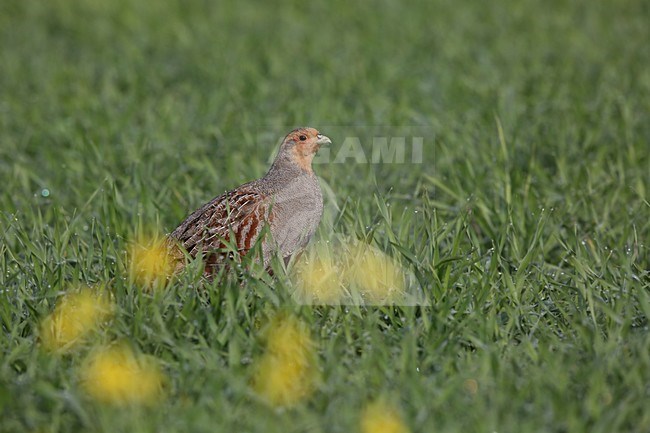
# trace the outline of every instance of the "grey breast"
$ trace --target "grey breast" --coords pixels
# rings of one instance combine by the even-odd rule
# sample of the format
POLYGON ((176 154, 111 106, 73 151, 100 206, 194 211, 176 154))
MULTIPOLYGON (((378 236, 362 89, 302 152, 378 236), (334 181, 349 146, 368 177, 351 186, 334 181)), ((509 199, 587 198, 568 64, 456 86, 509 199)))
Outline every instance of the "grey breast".
POLYGON ((323 200, 318 179, 313 175, 308 177, 295 179, 276 192, 273 202, 273 209, 274 217, 270 225, 271 234, 274 243, 283 257, 287 257, 304 248, 316 231, 323 212, 323 200))

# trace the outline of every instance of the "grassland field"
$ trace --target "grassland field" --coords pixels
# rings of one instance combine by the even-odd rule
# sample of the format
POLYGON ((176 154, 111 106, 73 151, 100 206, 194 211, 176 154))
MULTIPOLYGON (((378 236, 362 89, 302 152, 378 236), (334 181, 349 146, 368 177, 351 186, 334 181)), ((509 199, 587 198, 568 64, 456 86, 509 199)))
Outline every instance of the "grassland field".
POLYGON ((641 0, 503 1, 246 2, 113 0, 2 0, 0 10, 0 432, 354 432, 365 428, 361 418, 369 402, 386 399, 395 409, 402 427, 414 432, 650 432, 650 44, 650 3, 641 0), (283 278, 232 277, 213 283, 202 281, 199 272, 187 272, 162 291, 146 292, 128 276, 128 247, 138 236, 170 232, 189 212, 221 192, 264 174, 280 136, 301 124, 314 126, 333 138, 332 153, 353 136, 370 156, 373 136, 423 136, 422 161, 367 163, 328 160, 314 166, 324 188, 326 213, 314 242, 326 242, 335 237, 365 241, 399 263, 414 280, 430 306, 312 306, 295 303, 283 278), (251 374, 265 349, 263 324, 280 312, 303 322, 314 344, 319 385, 294 406, 277 408, 262 400, 251 385, 251 374), (154 405, 102 404, 87 396, 80 384, 80 367, 94 348, 117 341, 156 360, 165 376, 164 397, 154 405), (116 305, 113 317, 73 350, 60 354, 43 350, 41 324, 65 294, 84 286, 106 288, 116 305))

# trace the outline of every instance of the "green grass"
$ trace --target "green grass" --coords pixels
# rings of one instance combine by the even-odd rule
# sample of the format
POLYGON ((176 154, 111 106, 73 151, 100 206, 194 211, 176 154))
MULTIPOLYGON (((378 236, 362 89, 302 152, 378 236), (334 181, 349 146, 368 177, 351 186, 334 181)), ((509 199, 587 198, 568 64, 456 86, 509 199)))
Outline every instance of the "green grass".
POLYGON ((413 432, 650 432, 650 205, 648 197, 650 182, 650 7, 642 1, 375 2, 262 3, 190 1, 6 0, 0 3, 0 366, 0 432, 21 431, 211 431, 356 431, 364 403, 383 394, 395 399, 413 432), (369 241, 400 261, 413 274, 432 305, 420 308, 301 307, 293 304, 284 284, 248 278, 246 283, 205 284, 189 274, 156 296, 144 294, 126 277, 125 249, 138 232, 157 229, 168 232, 192 210, 220 192, 263 174, 278 136, 297 125, 313 125, 332 137, 335 149, 348 135, 364 137, 409 125, 427 133, 422 164, 320 164, 315 169, 332 192, 318 237, 324 241, 335 234, 369 241), (252 363, 263 349, 259 326, 277 310, 289 310, 307 322, 316 341, 323 383, 310 399, 295 408, 278 412, 259 401, 249 386, 252 363), (167 399, 155 408, 105 407, 88 400, 78 388, 78 367, 93 345, 120 339, 159 359, 169 380, 167 399), (82 284, 104 284, 114 293, 119 312, 95 339, 70 354, 53 357, 38 348, 38 325, 64 291, 82 284), (466 380, 479 384, 475 395, 467 391, 466 380))

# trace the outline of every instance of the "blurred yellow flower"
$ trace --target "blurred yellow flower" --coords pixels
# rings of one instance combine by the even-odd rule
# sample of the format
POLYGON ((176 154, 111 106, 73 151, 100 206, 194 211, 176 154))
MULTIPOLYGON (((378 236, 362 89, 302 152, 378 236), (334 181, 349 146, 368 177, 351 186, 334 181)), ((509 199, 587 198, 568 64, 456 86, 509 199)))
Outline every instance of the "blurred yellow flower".
POLYGON ((356 241, 335 240, 331 242, 313 245, 297 262, 292 273, 292 278, 294 290, 292 294, 297 302, 303 304, 389 305, 405 301, 406 297, 406 275, 399 263, 378 249, 362 242, 356 241))
POLYGON ((150 238, 141 238, 131 245, 129 253, 129 270, 132 278, 139 284, 145 287, 150 287, 158 283, 165 284, 174 271, 175 264, 170 254, 170 251, 164 239, 156 237, 150 238))
POLYGON ((91 397, 103 403, 120 404, 149 404, 154 403, 162 397, 164 377, 157 362, 153 358, 136 354, 125 344, 119 344, 98 350, 91 354, 82 368, 80 377, 82 389, 91 397))
POLYGON ((470 395, 474 396, 477 394, 478 390, 478 381, 474 379, 466 379, 463 383, 463 387, 470 395))
POLYGON ((373 304, 390 304, 400 299, 405 293, 405 276, 399 264, 378 249, 366 244, 360 243, 351 247, 349 251, 345 279, 353 287, 359 290, 366 303, 373 304))
POLYGON ((292 317, 276 318, 270 325, 267 336, 266 351, 259 361, 253 379, 254 390, 274 406, 291 406, 307 398, 313 391, 319 379, 319 374, 313 342, 305 325, 292 317))
POLYGON ((407 433, 410 431, 404 422, 397 408, 393 406, 383 399, 381 399, 369 404, 363 411, 360 420, 360 429, 362 433, 407 433))
POLYGON ((59 350, 64 351, 69 349, 79 342, 112 314, 113 306, 108 293, 85 288, 78 292, 67 294, 58 301, 53 312, 41 321, 40 332, 40 339, 44 348, 51 351, 59 350))
POLYGON ((297 288, 293 295, 299 303, 308 304, 337 304, 345 294, 343 285, 341 269, 332 256, 332 251, 321 248, 319 249, 313 249, 305 253, 298 262, 295 269, 295 280, 297 288))

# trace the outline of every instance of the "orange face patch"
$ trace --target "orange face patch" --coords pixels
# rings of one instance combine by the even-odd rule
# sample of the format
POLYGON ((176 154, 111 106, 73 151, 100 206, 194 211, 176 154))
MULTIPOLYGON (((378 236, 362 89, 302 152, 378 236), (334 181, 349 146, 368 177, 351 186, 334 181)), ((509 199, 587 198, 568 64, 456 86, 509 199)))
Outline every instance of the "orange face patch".
POLYGON ((313 159, 314 153, 306 154, 306 155, 299 150, 297 146, 292 149, 292 151, 295 159, 297 163, 302 169, 308 173, 312 173, 313 171, 311 165, 313 159))
POLYGON ((317 137, 319 133, 316 129, 312 128, 298 128, 293 131, 289 133, 285 139, 285 141, 294 141, 295 143, 306 142, 313 140, 317 140, 317 137))
POLYGON ((308 173, 312 173, 312 168, 311 166, 314 155, 319 149, 321 144, 317 143, 319 132, 312 128, 299 128, 299 129, 292 131, 287 137, 285 141, 293 141, 295 144, 291 150, 295 160, 302 169, 308 173))

